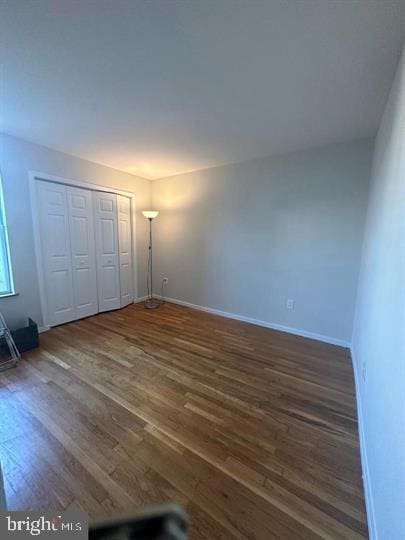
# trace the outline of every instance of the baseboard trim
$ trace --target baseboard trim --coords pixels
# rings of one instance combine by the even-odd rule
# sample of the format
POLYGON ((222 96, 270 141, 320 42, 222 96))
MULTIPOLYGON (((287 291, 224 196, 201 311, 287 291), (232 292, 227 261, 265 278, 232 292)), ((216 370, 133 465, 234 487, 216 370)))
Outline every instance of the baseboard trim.
POLYGON ((48 326, 39 326, 38 329, 38 333, 40 334, 46 332, 50 330, 50 327, 48 326))
MULTIPOLYGON (((350 348, 350 342, 319 334, 306 331, 291 327, 252 318, 241 315, 223 311, 216 309, 194 304, 173 298, 165 297, 165 301, 217 315, 272 329, 312 339, 323 342, 348 348, 350 348)), ((153 294, 155 298, 161 299, 161 295, 153 294)))
POLYGON ((138 299, 134 299, 133 303, 136 304, 147 300, 148 298, 148 296, 143 296, 141 297, 136 298, 138 299))
POLYGON ((361 398, 360 389, 360 383, 357 368, 357 363, 353 347, 352 345, 350 348, 352 362, 352 366, 354 374, 355 388, 357 408, 359 438, 360 446, 360 452, 363 484, 365 496, 366 512, 369 536, 370 540, 378 540, 378 537, 376 525, 374 507, 371 484, 369 472, 367 453, 365 441, 361 398))

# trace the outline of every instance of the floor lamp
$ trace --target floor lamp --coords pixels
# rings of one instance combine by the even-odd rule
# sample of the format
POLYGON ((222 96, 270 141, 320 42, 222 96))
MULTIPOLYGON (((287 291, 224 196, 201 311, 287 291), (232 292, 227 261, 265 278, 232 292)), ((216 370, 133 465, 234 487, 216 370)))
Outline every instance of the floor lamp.
POLYGON ((149 219, 149 229, 150 227, 149 236, 150 240, 149 241, 148 269, 147 281, 148 293, 148 298, 144 305, 145 308, 149 309, 153 309, 158 308, 160 304, 155 300, 153 298, 153 264, 152 237, 152 223, 153 219, 157 217, 159 211, 146 210, 142 212, 145 218, 149 219), (150 288, 148 287, 150 282, 150 288))

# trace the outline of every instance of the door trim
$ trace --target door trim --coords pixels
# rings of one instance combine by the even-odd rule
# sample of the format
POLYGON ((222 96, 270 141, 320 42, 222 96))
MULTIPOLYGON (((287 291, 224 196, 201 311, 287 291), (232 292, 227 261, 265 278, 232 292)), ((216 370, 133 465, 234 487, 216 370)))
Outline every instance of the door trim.
POLYGON ((84 181, 70 179, 38 171, 30 170, 28 173, 33 230, 36 265, 39 287, 41 313, 42 315, 42 323, 41 327, 45 330, 49 329, 50 327, 47 315, 47 306, 45 288, 45 281, 43 269, 43 261, 39 222, 39 203, 36 190, 36 181, 46 181, 96 191, 112 193, 125 196, 130 199, 131 209, 132 256, 133 284, 134 298, 138 298, 136 255, 136 202, 135 193, 117 189, 111 186, 106 186, 84 181))

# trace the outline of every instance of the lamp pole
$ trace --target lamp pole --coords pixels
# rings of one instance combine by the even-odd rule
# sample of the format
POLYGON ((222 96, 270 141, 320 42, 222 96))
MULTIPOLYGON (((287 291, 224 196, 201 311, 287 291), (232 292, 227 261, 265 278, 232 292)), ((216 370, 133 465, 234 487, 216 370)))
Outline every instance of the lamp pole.
MULTIPOLYGON (((149 216, 145 216, 149 221, 150 234, 149 235, 150 238, 149 243, 149 266, 150 278, 148 277, 148 282, 150 279, 150 288, 147 302, 145 303, 144 307, 148 309, 154 309, 159 307, 159 303, 153 299, 153 260, 152 237, 152 222, 155 217, 149 216)), ((145 215, 146 211, 144 214, 145 215)))
POLYGON ((153 259, 152 238, 152 223, 153 219, 152 218, 148 218, 150 227, 150 239, 149 246, 150 266, 150 295, 149 300, 151 301, 153 297, 152 295, 153 293, 153 259))

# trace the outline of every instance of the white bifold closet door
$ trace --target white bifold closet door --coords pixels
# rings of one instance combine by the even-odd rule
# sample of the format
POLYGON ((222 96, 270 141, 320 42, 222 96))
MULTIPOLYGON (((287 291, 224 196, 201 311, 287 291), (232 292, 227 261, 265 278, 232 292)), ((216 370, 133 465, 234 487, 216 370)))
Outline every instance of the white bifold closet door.
POLYGON ((92 192, 89 190, 74 187, 66 186, 68 205, 68 211, 70 230, 72 265, 74 297, 75 302, 76 318, 86 317, 94 314, 98 312, 98 305, 95 252, 94 239, 94 222, 92 192))
POLYGON ((93 192, 95 223, 95 235, 97 270, 97 279, 98 291, 99 311, 106 311, 121 308, 120 280, 118 238, 117 199, 117 195, 112 193, 97 192, 93 192))
POLYGON ((132 250, 131 221, 131 206, 130 199, 124 196, 117 195, 118 219, 119 254, 120 285, 121 287, 121 308, 131 303, 134 299, 133 290, 132 250))
POLYGON ((37 181, 37 188, 39 230, 42 255, 43 281, 47 312, 47 324, 53 326, 92 315, 98 312, 116 309, 130 304, 134 298, 133 285, 131 217, 131 200, 124 196, 45 181, 37 181))
POLYGON ((48 324, 53 325, 61 324, 75 319, 76 315, 74 305, 69 223, 66 190, 66 186, 39 181, 37 185, 37 189, 39 204, 39 220, 42 254, 43 270, 47 310, 48 324))
POLYGON ((48 323, 52 326, 65 323, 76 319, 94 314, 98 311, 97 292, 95 277, 95 260, 92 199, 90 191, 54 183, 42 181, 38 181, 37 186, 39 205, 39 223, 41 240, 42 256, 48 323))

